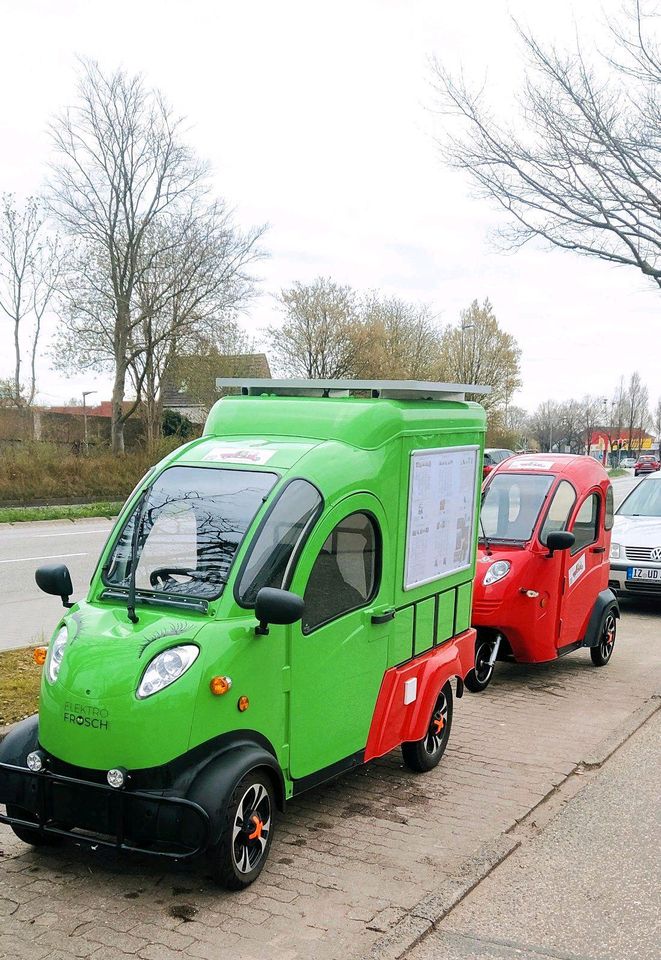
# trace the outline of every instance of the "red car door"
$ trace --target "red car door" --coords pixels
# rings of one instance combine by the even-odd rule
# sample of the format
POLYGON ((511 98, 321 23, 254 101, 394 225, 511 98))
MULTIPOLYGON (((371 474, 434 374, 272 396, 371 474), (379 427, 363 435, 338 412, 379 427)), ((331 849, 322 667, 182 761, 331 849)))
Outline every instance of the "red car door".
POLYGON ((594 488, 577 504, 567 529, 575 533, 575 545, 563 554, 563 571, 562 576, 557 647, 561 651, 583 639, 592 609, 598 594, 607 585, 609 560, 605 545, 604 522, 604 503, 602 490, 594 488))

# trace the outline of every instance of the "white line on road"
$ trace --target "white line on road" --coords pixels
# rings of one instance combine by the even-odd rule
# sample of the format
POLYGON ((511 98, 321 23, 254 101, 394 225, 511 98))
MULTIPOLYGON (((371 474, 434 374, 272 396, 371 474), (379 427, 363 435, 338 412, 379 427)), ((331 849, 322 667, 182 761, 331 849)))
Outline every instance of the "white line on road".
POLYGON ((51 538, 66 536, 77 536, 98 533, 108 533, 111 527, 105 528, 81 529, 68 532, 54 532, 42 534, 27 534, 26 538, 30 539, 45 538, 51 538))
POLYGON ((35 557, 20 558, 16 558, 0 560, 0 564, 34 561, 38 560, 76 557, 87 556, 89 553, 71 553, 73 554, 57 555, 51 555, 35 557))

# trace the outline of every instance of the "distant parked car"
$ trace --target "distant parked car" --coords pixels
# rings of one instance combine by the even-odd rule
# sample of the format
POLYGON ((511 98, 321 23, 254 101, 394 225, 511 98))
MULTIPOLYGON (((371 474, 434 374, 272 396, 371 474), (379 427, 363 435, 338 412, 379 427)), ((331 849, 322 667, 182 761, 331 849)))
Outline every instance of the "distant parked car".
POLYGON ((636 459, 632 457, 627 457, 620 462, 619 466, 623 468, 634 468, 636 464, 636 459))
POLYGON ((634 465, 634 475, 637 476, 643 473, 651 473, 659 471, 661 464, 654 456, 641 456, 634 465))
POLYGON ((494 448, 489 448, 484 450, 483 473, 483 478, 487 476, 496 466, 505 460, 514 455, 514 451, 508 449, 494 448))
POLYGON ((636 486, 616 511, 610 550, 610 571, 609 586, 620 594, 642 594, 661 598, 661 473, 655 473, 636 486))

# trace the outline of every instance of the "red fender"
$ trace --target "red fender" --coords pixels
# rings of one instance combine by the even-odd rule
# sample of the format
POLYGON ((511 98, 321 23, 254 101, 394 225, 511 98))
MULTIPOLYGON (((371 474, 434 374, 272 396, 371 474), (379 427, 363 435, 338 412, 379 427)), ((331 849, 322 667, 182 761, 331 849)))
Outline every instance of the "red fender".
POLYGON ((459 677, 463 680, 474 665, 476 631, 471 628, 403 665, 388 669, 384 675, 375 708, 364 756, 365 761, 384 755, 406 741, 417 741, 425 736, 438 695, 441 689, 450 678, 459 677))

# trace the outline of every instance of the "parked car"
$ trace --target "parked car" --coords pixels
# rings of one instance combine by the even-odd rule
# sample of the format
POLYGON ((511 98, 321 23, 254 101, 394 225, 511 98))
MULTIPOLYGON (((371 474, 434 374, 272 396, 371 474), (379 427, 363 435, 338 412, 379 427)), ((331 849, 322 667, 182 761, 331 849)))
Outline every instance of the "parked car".
POLYGON ((485 477, 499 464, 503 462, 510 457, 514 455, 514 451, 500 448, 488 448, 484 450, 483 469, 483 477, 485 477))
POLYGON ((654 456, 646 456, 648 455, 639 457, 634 466, 634 472, 635 476, 645 473, 653 473, 659 471, 661 464, 654 456))
POLYGON ((620 467, 625 468, 634 468, 636 464, 636 458, 631 457, 627 457, 622 460, 619 464, 620 467))
POLYGON ((661 473, 655 473, 644 480, 628 495, 616 512, 610 551, 610 587, 622 595, 633 594, 661 597, 661 473))
POLYGON ((533 456, 514 456, 484 481, 476 577, 474 585, 472 625, 477 629, 475 667, 466 680, 467 688, 476 692, 485 689, 492 677, 496 660, 511 658, 522 663, 538 663, 552 660, 582 648, 588 648, 595 667, 607 665, 614 647, 619 610, 616 597, 608 586, 609 570, 608 558, 613 520, 613 490, 605 469, 591 457, 554 454, 537 454, 533 456))
POLYGON ((241 388, 242 396, 225 396, 211 409, 203 435, 171 453, 145 476, 125 505, 104 549, 86 595, 72 603, 69 569, 59 564, 38 569, 37 585, 64 601, 48 648, 38 648, 43 670, 38 715, 18 723, 0 744, 0 817, 22 840, 39 847, 64 840, 182 860, 206 853, 213 879, 232 890, 245 887, 258 877, 269 853, 276 813, 289 799, 337 775, 400 747, 405 765, 422 774, 440 761, 451 733, 454 679, 458 697, 474 664, 475 632, 469 621, 475 565, 482 449, 486 419, 482 406, 458 398, 456 385, 336 381, 218 380, 219 388, 241 388))

